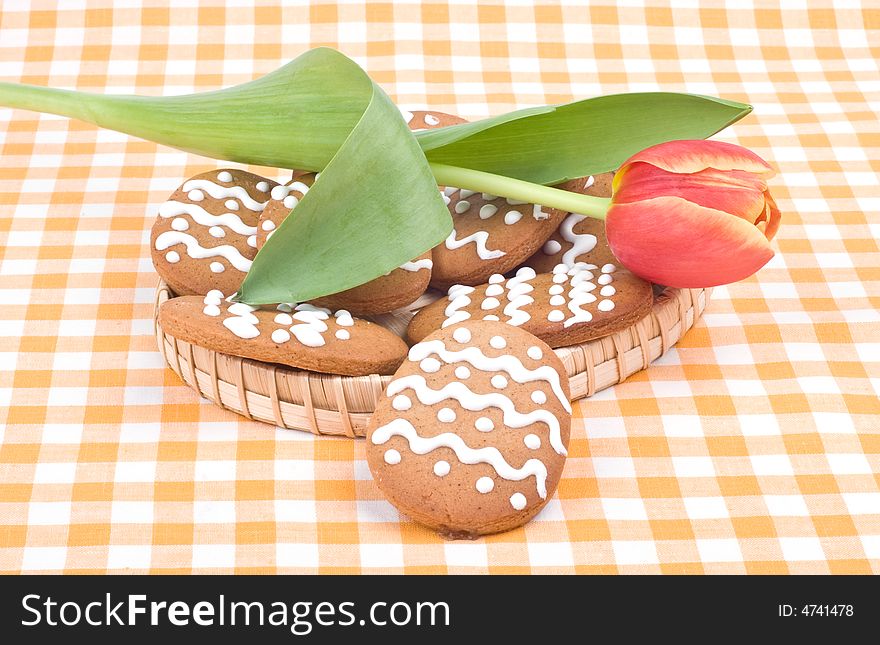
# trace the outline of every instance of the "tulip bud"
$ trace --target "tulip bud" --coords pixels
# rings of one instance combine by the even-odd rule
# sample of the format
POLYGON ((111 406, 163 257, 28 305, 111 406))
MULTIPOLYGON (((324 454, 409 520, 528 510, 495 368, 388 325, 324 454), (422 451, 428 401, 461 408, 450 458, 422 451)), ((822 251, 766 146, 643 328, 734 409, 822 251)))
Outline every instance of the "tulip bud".
POLYGON ((636 154, 622 164, 613 181, 613 193, 606 219, 606 232, 611 249, 624 266, 644 278, 660 285, 684 288, 710 287, 734 282, 750 276, 767 263, 774 254, 769 243, 779 227, 781 215, 768 190, 766 178, 774 173, 770 165, 751 151, 730 143, 705 140, 680 140, 655 145, 636 154))

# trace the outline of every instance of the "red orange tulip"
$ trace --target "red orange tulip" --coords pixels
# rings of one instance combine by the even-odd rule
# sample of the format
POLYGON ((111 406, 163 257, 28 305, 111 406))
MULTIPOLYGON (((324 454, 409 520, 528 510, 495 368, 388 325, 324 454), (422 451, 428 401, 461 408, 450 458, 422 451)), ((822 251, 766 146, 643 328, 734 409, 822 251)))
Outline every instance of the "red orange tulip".
POLYGON ((622 264, 645 279, 667 286, 687 288, 708 287, 735 282, 750 276, 767 263, 774 253, 769 243, 779 227, 780 213, 768 190, 766 178, 774 173, 770 165, 751 151, 730 143, 705 140, 681 140, 659 144, 643 150, 625 161, 613 179, 613 195, 606 219, 606 231, 610 246, 622 264))

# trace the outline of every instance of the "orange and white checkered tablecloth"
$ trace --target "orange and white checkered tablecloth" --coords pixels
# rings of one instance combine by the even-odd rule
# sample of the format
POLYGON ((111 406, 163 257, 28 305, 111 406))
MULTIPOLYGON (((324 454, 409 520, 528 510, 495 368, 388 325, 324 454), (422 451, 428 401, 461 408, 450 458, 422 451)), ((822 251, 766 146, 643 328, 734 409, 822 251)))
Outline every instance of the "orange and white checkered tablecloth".
MULTIPOLYGON (((755 113, 719 136, 751 148, 780 168, 771 188, 785 216, 775 259, 754 278, 716 290, 706 315, 679 345, 645 372, 576 406, 571 450, 559 491, 537 519, 521 530, 471 542, 448 542, 400 517, 373 486, 359 440, 322 438, 250 422, 200 399, 164 366, 155 346, 151 313, 156 278, 149 257, 149 229, 159 205, 183 178, 222 164, 61 118, 0 109, 0 572, 361 572, 880 573, 880 124, 880 4, 852 2, 696 2, 558 3, 484 2, 296 2, 284 7, 188 0, 169 8, 135 0, 50 3, 9 0, 0 4, 0 79, 110 93, 173 94, 229 86, 268 72, 313 46, 332 45, 357 60, 402 107, 429 106, 471 118, 607 93, 663 89, 715 95, 754 104, 755 113)), ((275 179, 284 171, 256 169, 275 179)))

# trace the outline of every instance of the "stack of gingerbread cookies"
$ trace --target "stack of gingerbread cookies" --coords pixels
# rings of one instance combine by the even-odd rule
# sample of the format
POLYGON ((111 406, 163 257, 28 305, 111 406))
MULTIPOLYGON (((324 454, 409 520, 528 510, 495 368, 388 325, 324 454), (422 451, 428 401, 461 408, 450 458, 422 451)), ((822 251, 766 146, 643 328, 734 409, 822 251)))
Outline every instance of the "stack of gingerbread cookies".
MULTIPOLYGON (((455 227, 446 240, 432 250, 359 287, 308 302, 257 307, 231 302, 257 253, 314 182, 314 174, 300 174, 284 185, 245 171, 230 169, 203 173, 185 181, 160 208, 151 236, 152 259, 158 273, 177 295, 160 306, 159 321, 165 331, 182 340, 220 352, 305 370, 342 375, 395 374, 367 429, 367 460, 380 488, 405 514, 452 537, 468 537, 515 528, 536 514, 554 492, 566 458, 571 414, 567 376, 552 348, 581 343, 625 329, 648 314, 653 302, 652 285, 621 267, 609 249, 601 220, 449 186, 441 188, 455 227), (430 303, 417 312, 402 335, 373 320, 422 299, 430 303)), ((602 196, 610 195, 611 173, 565 182, 564 189, 602 196)), ((412 130, 458 124, 462 119, 434 111, 405 113, 412 130)))

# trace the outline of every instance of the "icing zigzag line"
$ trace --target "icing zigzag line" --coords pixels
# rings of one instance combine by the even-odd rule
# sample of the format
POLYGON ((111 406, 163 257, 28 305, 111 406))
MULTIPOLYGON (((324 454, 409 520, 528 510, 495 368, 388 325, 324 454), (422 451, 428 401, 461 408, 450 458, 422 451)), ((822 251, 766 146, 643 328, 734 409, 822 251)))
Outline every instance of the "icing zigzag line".
POLYGON ((512 400, 503 394, 499 393, 476 394, 463 383, 454 380, 438 390, 431 389, 422 375, 414 374, 391 381, 387 389, 387 396, 392 397, 408 388, 412 389, 421 403, 427 405, 432 405, 448 399, 454 399, 465 409, 471 411, 480 411, 492 407, 502 410, 504 424, 513 428, 522 428, 537 422, 543 422, 550 428, 550 444, 558 454, 565 456, 567 452, 561 438, 561 431, 558 419, 549 410, 539 409, 524 414, 517 411, 512 400))
POLYGON ((524 383, 543 380, 549 383, 554 393, 567 412, 571 413, 572 409, 570 403, 561 386, 559 373, 548 365, 543 365, 533 370, 527 369, 518 358, 512 355, 504 355, 496 357, 489 357, 482 353, 479 347, 467 347, 459 351, 449 351, 440 339, 418 343, 411 348, 408 355, 409 361, 418 362, 435 352, 447 364, 462 362, 468 362, 480 371, 506 371, 517 383, 524 383))
POLYGON ((239 271, 246 272, 250 269, 252 261, 244 257, 233 245, 222 245, 208 248, 202 247, 194 237, 188 234, 176 231, 165 231, 158 236, 155 241, 155 248, 160 251, 164 250, 176 244, 181 243, 185 245, 189 256, 195 259, 204 259, 212 257, 224 257, 239 271))
POLYGON ((409 420, 398 418, 376 429, 373 433, 371 440, 374 445, 384 444, 394 435, 405 437, 412 452, 419 455, 423 455, 444 446, 453 450, 461 463, 469 465, 484 463, 491 465, 499 476, 510 481, 521 481, 530 476, 535 476, 538 494, 544 500, 547 494, 546 487, 547 469, 539 459, 529 459, 519 470, 509 464, 497 448, 488 446, 477 449, 469 447, 460 436, 453 433, 445 433, 427 438, 420 436, 409 420))

